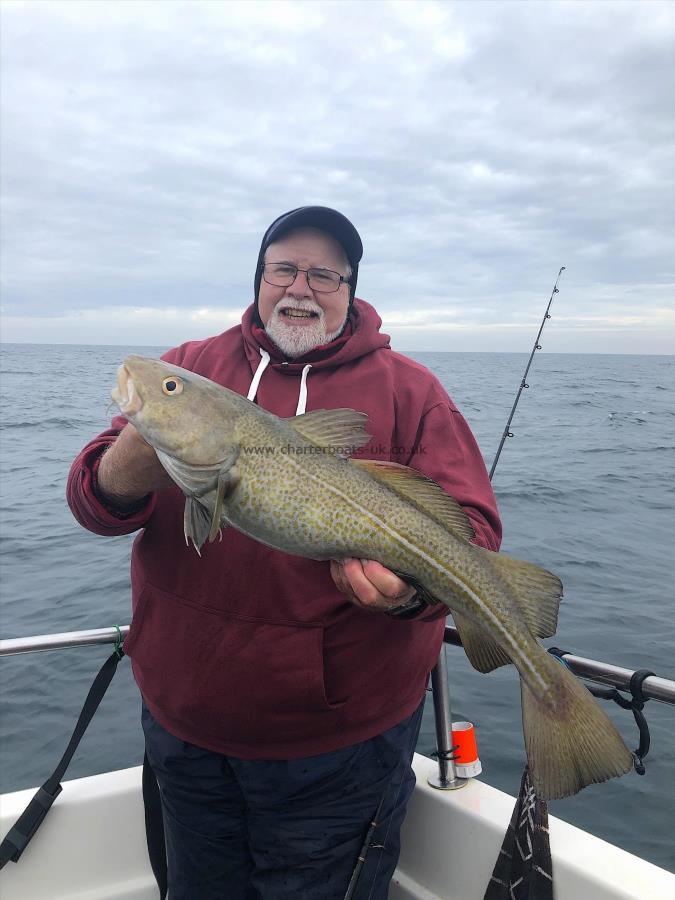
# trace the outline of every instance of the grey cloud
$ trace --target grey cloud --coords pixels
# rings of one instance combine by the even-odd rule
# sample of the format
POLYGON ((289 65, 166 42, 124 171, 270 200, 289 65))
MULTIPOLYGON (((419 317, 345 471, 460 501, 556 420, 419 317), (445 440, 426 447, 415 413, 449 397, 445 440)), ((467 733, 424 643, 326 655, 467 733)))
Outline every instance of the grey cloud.
POLYGON ((408 304, 453 317, 471 310, 497 322, 522 321, 540 311, 561 264, 568 265, 566 302, 576 311, 672 302, 673 190, 675 186, 674 11, 670 3, 250 4, 215 3, 73 4, 9 4, 4 7, 3 129, 3 305, 24 314, 119 304, 241 307, 250 299, 253 265, 261 232, 278 212, 309 201, 335 205, 353 218, 366 240, 359 290, 382 310, 404 310, 408 304), (625 291, 629 285, 649 286, 636 296, 625 291))

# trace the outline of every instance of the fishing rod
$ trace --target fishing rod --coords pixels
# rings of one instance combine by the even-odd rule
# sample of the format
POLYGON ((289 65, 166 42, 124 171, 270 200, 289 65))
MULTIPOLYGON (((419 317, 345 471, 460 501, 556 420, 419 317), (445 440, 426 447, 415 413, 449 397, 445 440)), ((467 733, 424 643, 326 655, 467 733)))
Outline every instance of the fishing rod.
POLYGON ((517 393, 500 442, 496 455, 489 473, 489 479, 491 481, 499 459, 504 444, 507 437, 513 437, 513 433, 510 428, 519 400, 523 390, 529 388, 526 379, 536 351, 542 349, 539 342, 547 319, 551 318, 550 310, 555 293, 559 292, 558 285, 561 275, 566 267, 562 266, 559 271, 543 318, 517 393))
MULTIPOLYGON (((638 774, 644 775, 645 771, 643 759, 648 753, 650 745, 649 729, 642 710, 645 702, 650 698, 643 693, 643 681, 655 674, 647 669, 639 669, 631 673, 627 685, 622 685, 621 689, 631 693, 632 699, 628 700, 620 695, 616 686, 610 689, 585 685, 594 696, 616 702, 621 708, 632 710, 640 735, 640 744, 637 750, 633 751, 634 767, 638 774)), ((529 388, 526 379, 536 351, 542 349, 539 342, 547 319, 551 318, 550 310, 555 294, 559 292, 558 284, 562 274, 566 267, 562 266, 559 271, 531 352, 503 433, 496 455, 488 476, 491 482, 500 457, 501 452, 507 437, 513 437, 510 427, 523 389, 529 388)), ((552 646, 548 651, 570 669, 575 671, 565 658, 572 655, 568 652, 552 646)), ((576 674, 593 679, 584 669, 582 664, 581 670, 576 674)), ((450 629, 446 628, 445 642, 455 642, 453 637, 447 636, 450 629)))

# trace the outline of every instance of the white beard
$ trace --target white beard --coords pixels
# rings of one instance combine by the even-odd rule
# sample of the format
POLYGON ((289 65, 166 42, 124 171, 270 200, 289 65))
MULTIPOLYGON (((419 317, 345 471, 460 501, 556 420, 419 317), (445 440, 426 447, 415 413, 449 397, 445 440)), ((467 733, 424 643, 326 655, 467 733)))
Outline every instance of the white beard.
POLYGON ((313 301, 305 300, 281 300, 274 308, 265 327, 265 331, 270 338, 283 353, 290 358, 296 358, 304 355, 316 347, 329 343, 341 334, 344 327, 344 320, 337 330, 327 333, 325 326, 325 314, 322 308, 313 301), (287 308, 293 308, 313 312, 317 314, 308 325, 294 325, 281 311, 287 308))

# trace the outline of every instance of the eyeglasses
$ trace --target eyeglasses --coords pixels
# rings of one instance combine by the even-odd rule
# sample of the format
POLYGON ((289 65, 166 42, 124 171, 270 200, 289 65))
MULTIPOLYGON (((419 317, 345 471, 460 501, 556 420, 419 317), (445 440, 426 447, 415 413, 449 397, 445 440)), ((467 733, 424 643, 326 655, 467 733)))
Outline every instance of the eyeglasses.
POLYGON ((306 272, 308 284, 312 290, 325 293, 336 292, 340 287, 342 283, 349 283, 348 279, 337 272, 328 269, 318 268, 302 269, 287 263, 266 263, 261 265, 263 278, 266 283, 275 286, 290 286, 294 282, 298 272, 306 272))

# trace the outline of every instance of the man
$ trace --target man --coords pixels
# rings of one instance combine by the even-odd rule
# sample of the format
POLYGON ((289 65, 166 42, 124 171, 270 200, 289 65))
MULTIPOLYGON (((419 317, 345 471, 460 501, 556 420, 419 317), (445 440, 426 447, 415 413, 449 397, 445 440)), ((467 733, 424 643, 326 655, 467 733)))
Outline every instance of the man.
MULTIPOLYGON (((199 555, 183 541, 183 497, 134 428, 119 417, 75 459, 69 479, 68 500, 78 521, 96 533, 114 535, 141 529, 132 552, 133 623, 125 645, 144 701, 143 718, 148 756, 160 784, 166 829, 171 900, 322 898, 343 900, 371 819, 379 808, 378 821, 355 896, 384 900, 399 854, 399 831, 414 781, 410 763, 419 729, 427 680, 441 647, 445 608, 428 606, 415 588, 375 561, 336 560, 328 564, 281 554, 231 529, 199 555)), ((351 407, 368 413, 371 442, 359 454, 413 466, 437 481, 464 506, 481 545, 498 550, 501 526, 484 465, 470 430, 436 379, 425 368, 391 351, 374 308, 354 296, 363 244, 354 226, 340 212, 322 207, 303 207, 280 216, 264 234, 255 274, 255 298, 238 327, 202 342, 191 342, 168 352, 163 358, 223 384, 278 415, 289 417, 314 409, 351 407)))

